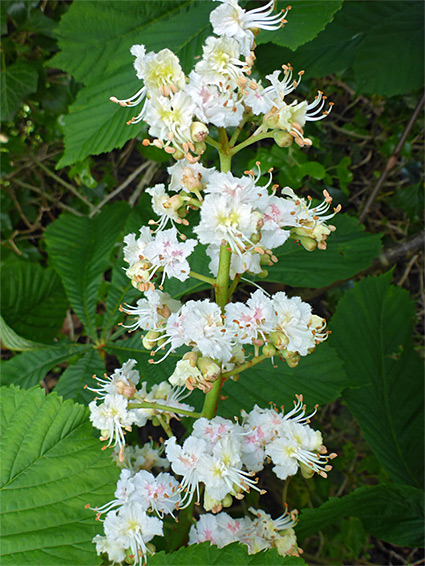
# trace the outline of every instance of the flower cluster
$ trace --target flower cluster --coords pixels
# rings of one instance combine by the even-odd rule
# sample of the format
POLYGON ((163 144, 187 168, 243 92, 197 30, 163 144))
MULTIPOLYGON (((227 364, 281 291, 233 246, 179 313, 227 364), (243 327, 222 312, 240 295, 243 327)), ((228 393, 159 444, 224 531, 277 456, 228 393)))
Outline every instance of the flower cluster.
POLYGON ((234 542, 238 542, 247 546, 249 554, 254 554, 275 547, 281 556, 298 556, 301 551, 298 547, 293 527, 297 524, 297 511, 287 512, 276 519, 272 519, 270 515, 262 510, 250 507, 249 511, 256 516, 254 520, 247 516, 236 519, 224 512, 215 515, 208 513, 202 514, 196 524, 192 525, 189 534, 189 545, 202 543, 208 541, 220 548, 234 542))
POLYGON ((100 388, 86 388, 97 393, 98 397, 89 404, 90 414, 90 419, 94 427, 101 431, 101 440, 108 441, 107 446, 119 446, 121 460, 124 459, 125 433, 132 430, 132 425, 143 426, 150 420, 165 418, 167 422, 176 415, 173 410, 193 411, 192 407, 180 402, 182 395, 182 390, 173 388, 167 381, 153 385, 149 393, 147 391, 147 382, 143 382, 138 390, 136 386, 140 379, 139 372, 133 368, 137 361, 130 359, 110 376, 105 375, 105 380, 92 376, 99 382, 100 388), (158 408, 158 403, 163 409, 158 408))
MULTIPOLYGON (((209 131, 208 125, 227 128, 239 126, 246 116, 250 115, 263 117, 257 133, 268 132, 280 146, 290 145, 293 140, 301 146, 312 144, 304 135, 303 129, 306 122, 322 119, 330 112, 332 102, 324 111, 326 97, 320 92, 312 103, 294 101, 289 104, 283 99, 297 87, 303 72, 294 81, 292 68, 289 64, 265 77, 270 84, 265 87, 251 75, 254 62, 255 35, 260 30, 276 30, 286 22, 285 17, 288 10, 279 15, 273 15, 274 1, 254 10, 246 11, 239 6, 237 0, 220 0, 223 4, 211 12, 210 19, 215 36, 209 36, 204 43, 202 56, 186 78, 177 56, 168 49, 164 49, 157 53, 147 52, 144 45, 135 45, 131 48, 137 77, 143 81, 143 86, 136 94, 126 100, 111 96, 112 101, 127 107, 133 107, 143 103, 142 110, 128 123, 136 123, 143 120, 149 125, 149 135, 154 138, 153 144, 180 159, 184 157, 191 162, 196 162, 205 149, 205 140, 209 131)), ((150 145, 150 140, 144 140, 146 145, 150 145)))
POLYGON ((110 561, 142 564, 154 551, 153 538, 164 534, 163 520, 181 519, 182 539, 189 533, 191 508, 196 502, 204 508, 197 522, 190 528, 189 545, 209 541, 220 548, 234 541, 247 546, 250 555, 273 547, 283 556, 300 554, 294 531, 298 513, 286 511, 276 520, 262 510, 249 508, 252 517, 236 518, 223 511, 252 490, 265 493, 258 474, 268 463, 281 481, 299 472, 307 479, 315 474, 326 477, 335 454, 327 454, 321 433, 308 425, 315 412, 307 415, 301 394, 290 411, 256 406, 234 421, 216 415, 221 388, 228 379, 238 379, 243 371, 265 360, 279 358, 293 368, 327 338, 326 321, 313 313, 310 305, 279 290, 272 296, 260 288, 248 295, 235 294, 243 275, 266 277, 268 268, 278 261, 278 249, 291 237, 309 251, 326 249, 327 238, 336 228, 327 222, 340 210, 340 205, 332 209, 332 198, 324 189, 322 203, 297 196, 291 188, 273 184, 273 167, 264 176, 257 161, 257 171, 248 168, 238 177, 231 172, 231 158, 247 146, 267 137, 281 147, 312 145, 304 133, 306 123, 324 118, 333 106, 320 91, 312 103, 287 98, 299 84, 304 71, 295 76, 289 63, 265 77, 265 84, 253 77, 255 38, 260 30, 275 30, 284 25, 289 8, 276 15, 274 0, 247 12, 234 0, 220 0, 209 18, 215 35, 208 37, 192 71, 186 77, 177 56, 168 49, 149 53, 143 44, 131 47, 137 77, 144 85, 131 99, 110 98, 125 107, 141 107, 130 123, 146 121, 150 138, 142 142, 162 149, 177 161, 168 169, 169 180, 146 189, 156 218, 124 238, 125 271, 133 286, 144 294, 135 305, 124 304, 120 309, 133 319, 124 328, 143 331, 142 344, 150 353, 151 371, 170 354, 182 348, 174 369, 148 390, 131 359, 91 389, 98 396, 89 405, 92 424, 101 431, 101 439, 114 448, 114 459, 122 470, 113 501, 95 510, 103 520, 104 534, 94 537, 98 554, 106 553, 110 561), (211 284, 215 298, 183 297, 179 302, 162 289, 168 277, 184 282, 191 278, 211 284), (133 426, 142 427, 150 421, 164 430, 168 438, 159 448, 152 442, 141 447, 125 445, 125 435, 133 426), (196 387, 206 394, 203 409, 199 413, 181 401, 196 387), (199 163, 207 144, 219 151, 220 170, 199 163), (182 441, 178 438, 169 421, 184 416, 192 419, 182 441), (196 262, 203 250, 209 259, 208 274, 197 272, 196 262), (218 127, 218 140, 209 131, 218 127), (243 131, 244 141, 236 144, 243 131))

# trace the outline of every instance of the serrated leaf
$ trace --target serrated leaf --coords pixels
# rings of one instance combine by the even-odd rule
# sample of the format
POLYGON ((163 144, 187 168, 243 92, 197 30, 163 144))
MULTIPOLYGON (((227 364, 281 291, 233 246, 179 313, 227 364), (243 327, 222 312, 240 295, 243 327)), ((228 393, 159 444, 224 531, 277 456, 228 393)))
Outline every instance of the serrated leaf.
POLYGON ((58 32, 60 51, 50 63, 66 70, 85 83, 65 120, 65 154, 57 166, 61 167, 85 158, 88 154, 98 154, 123 146, 126 141, 137 136, 142 126, 127 126, 126 122, 134 115, 137 109, 124 109, 108 100, 111 95, 124 99, 140 89, 140 84, 135 75, 132 57, 129 50, 132 45, 143 43, 148 51, 169 48, 180 57, 183 68, 188 72, 192 66, 194 57, 200 54, 203 41, 209 29, 208 15, 212 7, 204 2, 127 2, 124 9, 118 2, 103 2, 101 23, 97 16, 98 2, 85 2, 83 6, 75 2, 61 21, 58 32))
POLYGON ((54 391, 65 399, 69 399, 86 404, 88 404, 95 398, 95 393, 85 388, 86 384, 90 387, 96 387, 96 383, 93 379, 93 375, 103 378, 106 368, 97 350, 93 349, 84 354, 75 364, 69 366, 61 375, 58 383, 55 387, 54 391))
POLYGON ((358 91, 370 94, 375 94, 389 96, 404 94, 423 88, 424 78, 424 53, 422 48, 424 32, 424 4, 416 1, 413 6, 407 8, 401 4, 399 13, 396 18, 388 17, 377 22, 356 50, 355 56, 354 69, 358 83, 358 91), (397 80, 394 79, 394 68, 397 68, 397 80))
POLYGON ((338 498, 331 498, 317 509, 304 509, 301 514, 299 523, 296 528, 297 536, 301 539, 313 535, 328 525, 338 522, 345 516, 359 517, 368 533, 387 542, 401 546, 422 547, 424 539, 424 494, 422 490, 406 485, 383 484, 375 486, 358 488, 348 495, 338 498))
POLYGON ((272 360, 266 360, 254 367, 241 373, 239 382, 228 381, 223 385, 222 392, 225 398, 220 403, 220 415, 232 418, 239 415, 242 408, 249 412, 256 403, 266 409, 272 401, 279 406, 284 403, 287 408, 291 407, 296 394, 302 394, 307 405, 312 407, 316 404, 322 404, 330 402, 339 397, 342 390, 348 385, 348 379, 343 369, 343 364, 333 348, 321 343, 313 353, 301 359, 297 367, 292 369, 279 360, 275 360, 273 365, 272 360), (272 366, 277 364, 277 368, 272 366))
POLYGON ((40 343, 25 339, 20 336, 11 328, 7 324, 4 320, 0 314, 0 339, 4 347, 14 351, 21 351, 32 350, 45 347, 45 345, 40 343))
POLYGON ((95 319, 98 290, 101 282, 103 273, 108 267, 112 250, 119 237, 129 210, 128 205, 123 202, 117 202, 103 210, 100 214, 91 219, 63 214, 47 228, 45 235, 50 258, 63 283, 70 303, 73 309, 85 326, 91 338, 95 341, 97 336, 95 319))
POLYGON ((372 260, 379 255, 381 247, 379 234, 370 234, 364 231, 364 227, 360 225, 356 219, 346 214, 338 214, 329 222, 336 226, 336 231, 330 234, 327 240, 327 249, 308 252, 299 244, 289 239, 282 247, 274 252, 279 262, 266 270, 269 272, 268 280, 284 283, 292 286, 301 287, 321 288, 331 284, 336 281, 347 279, 370 266, 372 260))
POLYGON ((0 71, 0 95, 2 102, 0 114, 0 120, 4 121, 12 118, 24 98, 37 90, 38 80, 38 74, 35 68, 27 63, 15 63, 0 71))
POLYGON ((352 389, 347 389, 344 398, 350 410, 358 421, 375 455, 394 481, 419 487, 423 486, 423 368, 411 342, 414 317, 414 306, 405 290, 390 285, 391 277, 391 273, 378 277, 365 279, 344 295, 338 306, 330 325, 332 332, 330 342, 342 358, 352 389))
POLYGON ((119 471, 109 456, 100 450, 99 442, 93 438, 87 409, 70 401, 64 402, 54 394, 45 396, 44 391, 38 388, 25 391, 14 388, 2 388, 1 403, 1 420, 2 436, 0 446, 1 460, 2 528, 1 561, 3 565, 83 565, 92 566, 100 563, 91 540, 102 528, 92 512, 84 508, 84 504, 99 505, 112 499, 119 471))
POLYGON ((294 566, 306 564, 301 557, 279 556, 275 548, 265 552, 261 552, 253 555, 249 555, 246 546, 241 544, 235 543, 228 545, 220 549, 207 543, 191 545, 185 548, 181 548, 176 552, 168 554, 162 551, 149 558, 149 563, 153 566, 173 566, 177 565, 186 566, 190 564, 226 566, 252 566, 256 565, 273 566, 294 566))
POLYGON ((70 344, 46 347, 35 350, 27 351, 17 355, 9 360, 2 363, 1 382, 4 385, 13 384, 18 385, 24 388, 28 388, 39 384, 40 382, 52 368, 65 361, 76 354, 83 354, 91 347, 78 344, 70 344))
POLYGON ((5 266, 2 271, 1 284, 1 294, 2 314, 7 324, 21 337, 47 343, 51 343, 62 326, 68 305, 67 299, 60 279, 53 269, 44 269, 39 265, 31 263, 18 263, 11 266, 5 266))
MULTIPOLYGON (((266 43, 272 43, 295 50, 300 46, 310 41, 332 21, 335 14, 341 7, 343 0, 316 0, 312 3, 311 0, 296 0, 291 3, 291 8, 286 18, 288 22, 284 27, 272 32, 261 32, 255 42, 259 44, 266 43)), ((288 4, 285 2, 281 1, 277 3, 277 10, 284 10, 288 4)))

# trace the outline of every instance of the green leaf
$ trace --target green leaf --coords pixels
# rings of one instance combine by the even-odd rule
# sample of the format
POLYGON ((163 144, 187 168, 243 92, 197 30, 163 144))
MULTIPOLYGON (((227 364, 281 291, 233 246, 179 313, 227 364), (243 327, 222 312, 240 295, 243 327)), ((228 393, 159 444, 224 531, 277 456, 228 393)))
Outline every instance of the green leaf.
POLYGON ((96 387, 96 383, 93 379, 93 376, 103 377, 106 370, 105 365, 96 349, 92 349, 84 354, 75 364, 69 366, 60 377, 59 381, 55 388, 56 393, 66 399, 71 399, 86 404, 92 401, 96 394, 84 387, 87 385, 90 387, 96 387))
POLYGON ((312 407, 316 404, 322 404, 330 402, 339 397, 349 382, 343 368, 343 364, 333 348, 326 344, 320 344, 313 353, 301 359, 297 367, 290 369, 287 364, 276 359, 274 365, 271 360, 266 360, 251 369, 245 371, 240 374, 240 380, 236 382, 229 380, 223 386, 222 393, 226 398, 220 402, 220 415, 232 418, 239 415, 242 408, 249 412, 256 403, 261 407, 267 408, 272 401, 279 406, 284 403, 287 408, 291 408, 296 394, 303 394, 304 399, 308 406, 312 407), (278 363, 278 368, 272 367, 278 363))
POLYGON ((11 328, 7 324, 4 320, 0 314, 0 339, 4 347, 14 351, 19 351, 32 350, 45 347, 45 345, 40 343, 25 339, 20 336, 11 328))
POLYGON ((141 88, 133 67, 133 58, 129 52, 131 45, 143 43, 148 51, 169 48, 180 57, 183 68, 188 72, 193 65, 194 56, 201 54, 202 43, 210 28, 208 20, 211 4, 204 2, 132 2, 122 5, 116 2, 102 2, 102 19, 98 18, 99 2, 74 3, 61 21, 58 31, 60 51, 49 64, 63 69, 85 84, 65 120, 65 152, 57 167, 61 167, 85 158, 88 154, 98 154, 123 146, 126 141, 137 136, 142 126, 127 126, 126 122, 137 113, 137 109, 124 109, 108 100, 112 95, 125 99, 141 88))
POLYGON ((38 80, 38 74, 35 68, 28 63, 15 63, 4 69, 2 69, 0 75, 0 95, 2 102, 0 114, 0 120, 5 121, 11 119, 25 97, 37 90, 38 80))
POLYGON ((51 343, 61 328, 64 320, 68 304, 61 281, 53 269, 44 269, 35 263, 18 263, 12 266, 5 266, 2 271, 1 282, 1 294, 2 314, 6 322, 19 336, 36 341, 51 343))
POLYGON ((390 96, 408 93, 423 88, 424 78, 424 53, 422 47, 424 32, 424 6, 422 2, 414 2, 410 7, 399 4, 400 13, 396 17, 390 16, 376 23, 356 50, 354 68, 358 84, 358 91, 366 93, 390 96), (398 69, 395 78, 394 69, 398 69))
POLYGON ((95 520, 94 513, 84 508, 85 504, 100 505, 112 499, 118 472, 109 455, 101 451, 99 442, 93 438, 87 409, 70 401, 63 402, 56 394, 45 395, 38 387, 25 392, 16 388, 3 388, 1 398, 1 414, 2 436, 0 447, 2 466, 1 476, 2 524, 1 561, 2 565, 83 565, 92 566, 100 563, 91 540, 101 529, 101 524, 95 520))
POLYGON ((288 240, 282 247, 275 251, 275 255, 279 260, 277 264, 267 269, 269 273, 268 280, 287 284, 292 286, 318 288, 327 286, 338 280, 347 279, 370 266, 372 260, 379 255, 381 247, 379 234, 370 234, 364 231, 364 227, 360 225, 356 219, 346 214, 338 214, 329 222, 336 226, 336 231, 330 234, 327 241, 327 249, 308 252, 300 245, 292 240, 288 240))
POLYGON ((117 202, 103 210, 100 214, 91 219, 63 214, 47 228, 45 235, 50 258, 61 278, 70 302, 73 309, 85 326, 91 338, 96 341, 96 326, 95 322, 97 295, 104 271, 108 268, 112 250, 119 237, 129 210, 128 205, 123 202, 117 202))
POLYGON ((172 566, 176 565, 186 566, 190 564, 226 566, 252 566, 256 565, 273 566, 294 566, 306 564, 302 558, 289 556, 283 557, 279 556, 275 548, 265 552, 261 552, 253 555, 249 555, 246 546, 238 543, 228 545, 221 549, 215 546, 210 545, 209 541, 204 543, 192 545, 185 548, 181 548, 176 552, 168 554, 162 551, 149 558, 149 565, 156 566, 172 566))
POLYGON ((351 164, 351 157, 345 155, 337 165, 336 173, 338 178, 340 188, 345 194, 349 195, 348 185, 353 179, 353 175, 349 168, 351 164))
POLYGON ((423 483, 423 370, 419 358, 414 351, 411 339, 414 317, 414 306, 405 290, 390 285, 391 277, 391 273, 378 277, 365 279, 344 295, 330 324, 332 332, 330 342, 342 358, 352 389, 347 389, 344 395, 348 407, 359 423, 367 440, 379 461, 395 482, 421 487, 423 483))
POLYGON ((355 490, 350 494, 339 498, 331 498, 317 509, 304 509, 301 514, 299 523, 296 528, 297 535, 300 539, 308 537, 316 533, 328 525, 338 522, 345 516, 352 516, 360 518, 367 532, 376 537, 393 544, 412 547, 423 547, 424 535, 424 494, 422 490, 406 485, 385 484, 369 487, 362 487, 355 490))
MULTIPOLYGON (((261 32, 256 40, 257 44, 266 43, 272 43, 295 50, 300 46, 310 41, 332 21, 335 14, 341 7, 343 0, 316 0, 312 3, 311 0, 296 0, 290 3, 292 7, 287 16, 288 23, 282 28, 278 30, 270 32, 261 32)), ((281 1, 277 3, 277 10, 285 9, 288 4, 281 1)))
POLYGON ((76 354, 82 354, 92 347, 70 343, 65 345, 46 347, 35 350, 23 352, 7 361, 2 363, 1 382, 4 385, 13 384, 28 388, 40 383, 40 382, 52 368, 65 361, 76 354))

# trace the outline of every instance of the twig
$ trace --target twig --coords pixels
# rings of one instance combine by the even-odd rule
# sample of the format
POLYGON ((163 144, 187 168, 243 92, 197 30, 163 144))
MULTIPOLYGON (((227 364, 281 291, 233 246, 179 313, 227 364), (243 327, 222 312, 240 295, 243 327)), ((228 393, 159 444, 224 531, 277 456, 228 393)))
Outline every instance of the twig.
POLYGON ((27 188, 39 194, 51 202, 55 202, 56 205, 62 209, 70 212, 75 215, 80 216, 84 216, 83 214, 69 206, 62 203, 57 199, 48 194, 37 187, 23 181, 16 179, 13 182, 20 186, 27 188))
POLYGON ((418 258, 418 254, 415 254, 411 259, 408 264, 400 280, 397 284, 398 286, 402 286, 405 281, 407 278, 412 267, 418 258))
POLYGON ((99 211, 105 204, 117 195, 127 187, 139 174, 149 166, 149 164, 154 163, 151 161, 146 161, 128 176, 126 180, 122 183, 114 190, 105 197, 98 205, 97 210, 93 210, 88 217, 93 217, 95 213, 99 211))
POLYGON ((55 180, 66 188, 80 200, 85 204, 92 210, 98 211, 97 207, 90 202, 86 197, 82 196, 74 186, 69 183, 65 181, 60 177, 54 173, 34 156, 31 156, 31 158, 34 162, 37 165, 49 176, 55 180))
POLYGON ((129 204, 133 207, 143 189, 149 184, 152 178, 159 167, 159 164, 155 162, 151 162, 143 177, 137 186, 135 190, 129 199, 129 204))
POLYGON ((362 212, 359 217, 360 222, 364 222, 363 221, 386 179, 386 178, 391 170, 397 162, 398 157, 414 124, 422 110, 425 102, 425 91, 415 109, 393 153, 390 157, 386 165, 385 169, 372 192, 369 196, 362 212))

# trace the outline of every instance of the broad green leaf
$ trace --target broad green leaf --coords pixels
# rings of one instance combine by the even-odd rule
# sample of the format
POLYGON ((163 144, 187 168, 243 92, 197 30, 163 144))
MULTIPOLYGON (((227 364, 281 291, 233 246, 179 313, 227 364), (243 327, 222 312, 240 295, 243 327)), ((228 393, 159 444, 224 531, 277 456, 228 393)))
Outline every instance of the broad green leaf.
POLYGON ((422 490, 406 485, 383 484, 369 487, 362 487, 355 490, 350 494, 339 498, 331 498, 317 509, 304 509, 300 516, 300 521, 296 528, 297 536, 301 539, 313 535, 328 525, 338 522, 345 516, 352 516, 360 518, 367 532, 376 537, 393 544, 412 547, 423 546, 424 536, 424 494, 422 490))
POLYGON ((59 364, 67 360, 76 354, 82 354, 92 347, 79 344, 70 343, 65 345, 49 346, 35 350, 27 351, 17 355, 9 360, 2 363, 1 368, 1 382, 3 385, 14 384, 26 388, 38 385, 50 370, 59 364))
MULTIPOLYGON (((300 46, 310 41, 331 22, 336 12, 341 8, 342 0, 316 0, 313 2, 310 0, 295 0, 291 5, 291 9, 286 17, 288 22, 284 27, 272 32, 261 32, 259 36, 256 40, 257 44, 266 43, 272 43, 295 50, 300 46)), ((277 4, 277 10, 285 9, 288 4, 280 0, 277 4)))
POLYGON ((378 257, 381 247, 379 234, 370 234, 364 231, 364 227, 360 225, 356 219, 346 214, 338 214, 328 222, 336 226, 336 231, 330 234, 327 240, 327 249, 308 252, 299 244, 290 239, 274 253, 279 260, 277 264, 267 269, 269 273, 268 280, 283 283, 297 287, 305 287, 320 288, 329 285, 338 280, 348 279, 369 266, 374 258, 378 257))
POLYGON ((423 88, 424 78, 424 53, 423 48, 424 26, 424 2, 416 2, 410 8, 402 5, 397 18, 389 17, 377 22, 356 50, 354 68, 358 84, 357 90, 364 93, 391 96, 408 93, 423 88), (397 69, 396 80, 394 76, 394 69, 397 69))
POLYGON ((35 68, 28 63, 14 63, 5 69, 3 68, 0 73, 0 95, 2 102, 0 116, 0 120, 4 121, 12 118, 24 98, 37 90, 38 78, 38 74, 35 68))
POLYGON ((423 367, 413 348, 410 336, 413 328, 414 306, 405 290, 390 285, 391 277, 390 273, 379 277, 365 279, 344 295, 329 326, 332 331, 330 342, 342 359, 352 388, 345 391, 344 397, 349 409, 358 421, 366 438, 379 461, 395 482, 421 487, 423 483, 423 367))
POLYGON ((143 43, 148 51, 170 48, 179 56, 184 70, 188 73, 193 65, 194 57, 201 54, 203 41, 210 28, 208 18, 212 6, 206 2, 132 2, 123 5, 117 2, 102 2, 102 18, 98 18, 99 2, 74 3, 62 19, 57 33, 61 50, 50 63, 65 70, 85 84, 65 120, 65 153, 57 167, 61 167, 82 159, 91 154, 98 154, 123 146, 126 141, 137 136, 142 126, 127 126, 126 122, 136 113, 138 109, 124 109, 109 101, 110 95, 125 99, 141 88, 133 67, 134 58, 129 52, 131 45, 143 43))
POLYGON ((32 350, 45 347, 45 345, 40 343, 25 339, 20 336, 11 328, 7 324, 4 320, 0 314, 0 339, 4 347, 14 351, 19 351, 32 350))
POLYGON ((256 403, 261 407, 267 408, 271 402, 291 408, 296 394, 302 394, 307 405, 311 408, 316 404, 322 404, 330 402, 339 397, 342 390, 348 385, 348 380, 343 369, 343 365, 334 349, 325 344, 320 344, 313 353, 301 359, 297 367, 292 369, 279 360, 266 360, 254 367, 241 373, 239 381, 235 382, 230 380, 223 385, 222 392, 224 398, 220 403, 220 415, 232 418, 239 415, 242 408, 249 412, 256 403), (276 369, 272 365, 277 365, 276 369))
POLYGON ((186 566, 190 564, 225 566, 290 566, 294 566, 306 564, 302 558, 298 557, 280 557, 275 548, 267 551, 258 553, 253 555, 249 555, 246 546, 235 542, 220 549, 208 542, 189 546, 185 548, 181 548, 176 552, 168 554, 162 551, 149 558, 149 565, 156 566, 172 566, 176 565, 186 566))
POLYGON ((45 269, 35 263, 18 263, 12 266, 5 266, 2 271, 1 284, 1 294, 2 314, 6 322, 19 336, 36 341, 48 343, 52 342, 63 324, 68 304, 60 278, 51 268, 45 269))
POLYGON ((70 401, 63 402, 55 393, 46 396, 39 387, 26 391, 15 388, 2 388, 1 401, 1 423, 2 433, 0 447, 2 466, 1 476, 2 522, 1 563, 5 565, 83 565, 92 566, 101 562, 91 541, 94 536, 101 531, 101 523, 95 520, 94 513, 84 508, 85 504, 100 505, 113 499, 115 484, 119 474, 109 455, 102 451, 99 442, 94 439, 87 409, 70 401))
POLYGON ((49 255, 57 272, 59 273, 73 309, 85 326, 91 338, 95 340, 97 335, 95 322, 97 295, 104 271, 108 268, 112 250, 119 237, 129 210, 125 202, 117 202, 103 210, 100 214, 91 219, 63 214, 53 223, 48 228, 45 234, 49 255))
POLYGON ((69 366, 61 375, 58 383, 55 388, 56 393, 66 399, 71 399, 86 404, 93 400, 96 394, 84 387, 87 386, 96 388, 96 382, 93 378, 94 374, 102 379, 106 370, 105 365, 100 356, 97 350, 93 349, 84 354, 75 364, 69 366))

